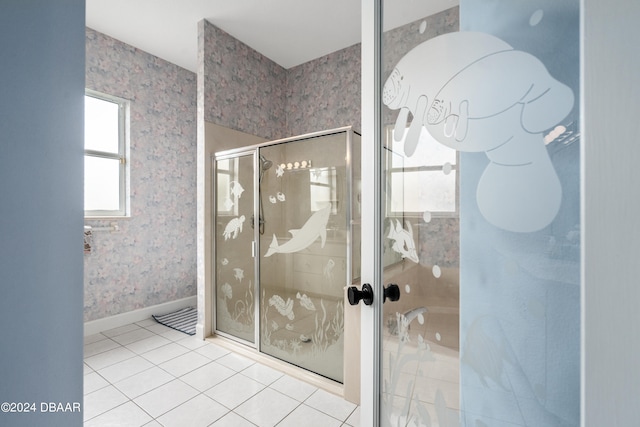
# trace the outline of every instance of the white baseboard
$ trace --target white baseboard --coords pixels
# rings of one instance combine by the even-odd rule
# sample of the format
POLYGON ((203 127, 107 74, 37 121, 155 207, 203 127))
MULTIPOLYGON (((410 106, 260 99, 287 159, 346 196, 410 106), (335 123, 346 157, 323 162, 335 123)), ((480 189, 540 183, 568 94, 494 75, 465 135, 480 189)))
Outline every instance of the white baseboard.
POLYGON ((192 306, 197 306, 197 296, 193 296, 140 309, 108 317, 87 322, 84 323, 84 336, 92 335, 97 333, 144 320, 150 318, 152 314, 159 315, 169 313, 173 311, 192 306))
POLYGON ((197 324, 196 327, 196 332, 195 337, 200 340, 204 340, 205 339, 204 332, 204 326, 201 324, 197 324))

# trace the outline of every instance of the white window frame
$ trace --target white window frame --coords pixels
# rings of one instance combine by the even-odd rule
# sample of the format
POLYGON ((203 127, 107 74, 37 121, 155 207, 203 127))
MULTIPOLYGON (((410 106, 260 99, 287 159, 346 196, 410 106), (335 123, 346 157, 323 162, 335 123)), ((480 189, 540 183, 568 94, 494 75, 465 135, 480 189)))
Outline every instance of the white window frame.
POLYGON ((84 157, 95 157, 119 160, 119 208, 116 210, 85 210, 84 214, 85 218, 99 218, 128 217, 130 212, 129 205, 129 135, 130 119, 129 115, 130 103, 128 100, 89 89, 85 89, 85 96, 99 99, 117 104, 119 108, 118 129, 119 140, 118 141, 118 153, 105 152, 96 150, 84 150, 84 157))

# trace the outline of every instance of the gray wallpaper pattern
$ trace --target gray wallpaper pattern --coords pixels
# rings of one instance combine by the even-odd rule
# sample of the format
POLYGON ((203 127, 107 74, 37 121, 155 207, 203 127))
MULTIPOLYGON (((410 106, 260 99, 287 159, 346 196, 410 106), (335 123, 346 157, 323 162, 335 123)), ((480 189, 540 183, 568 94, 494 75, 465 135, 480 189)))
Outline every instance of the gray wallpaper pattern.
POLYGON ((361 128, 361 84, 361 46, 357 44, 289 69, 287 74, 286 99, 287 136, 293 136, 318 131, 351 125, 359 132, 361 128))
POLYGON ((360 44, 355 45, 305 63, 287 70, 226 33, 207 21, 202 21, 199 26, 200 51, 199 68, 203 72, 204 112, 205 120, 217 124, 269 139, 276 139, 345 126, 353 125, 355 129, 360 129, 360 44))
MULTIPOLYGON (((84 267, 85 271, 84 320, 89 321, 194 295, 196 290, 196 74, 90 29, 86 30, 86 87, 95 90, 130 100, 130 190, 131 218, 118 221, 120 232, 94 232, 92 252, 85 255, 84 267)), ((110 221, 88 221, 84 223, 96 226, 107 226, 110 221)))
POLYGON ((286 70, 275 63, 207 21, 201 21, 199 27, 199 68, 204 76, 204 116, 206 121, 268 139, 277 139, 283 137, 286 122, 285 109, 284 86, 286 82, 286 70))

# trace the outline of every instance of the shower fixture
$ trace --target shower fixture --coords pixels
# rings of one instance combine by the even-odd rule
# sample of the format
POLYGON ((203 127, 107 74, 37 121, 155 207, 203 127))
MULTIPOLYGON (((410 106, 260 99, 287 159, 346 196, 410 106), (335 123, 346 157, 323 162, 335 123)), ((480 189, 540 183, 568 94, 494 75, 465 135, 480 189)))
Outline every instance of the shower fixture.
POLYGON ((267 159, 261 154, 259 155, 260 161, 260 177, 259 181, 261 182, 265 171, 266 171, 272 167, 273 163, 273 162, 267 159))
POLYGON ((264 173, 268 170, 273 166, 273 161, 266 159, 261 153, 259 156, 260 164, 258 192, 259 194, 259 219, 258 217, 259 225, 259 234, 264 235, 264 225, 265 221, 263 211, 262 193, 261 188, 261 183, 264 177, 264 173))

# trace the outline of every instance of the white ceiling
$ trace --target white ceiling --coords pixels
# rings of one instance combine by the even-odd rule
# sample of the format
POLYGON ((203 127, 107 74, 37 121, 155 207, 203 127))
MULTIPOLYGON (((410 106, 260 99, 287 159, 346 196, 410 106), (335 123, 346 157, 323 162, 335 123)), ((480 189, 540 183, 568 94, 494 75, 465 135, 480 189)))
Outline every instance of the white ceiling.
MULTIPOLYGON (((86 26, 192 71, 197 72, 197 27, 200 20, 205 19, 285 68, 289 68, 360 42, 360 10, 361 0, 86 0, 86 26)), ((387 0, 385 7, 385 28, 390 29, 457 5, 459 0, 387 0)))

